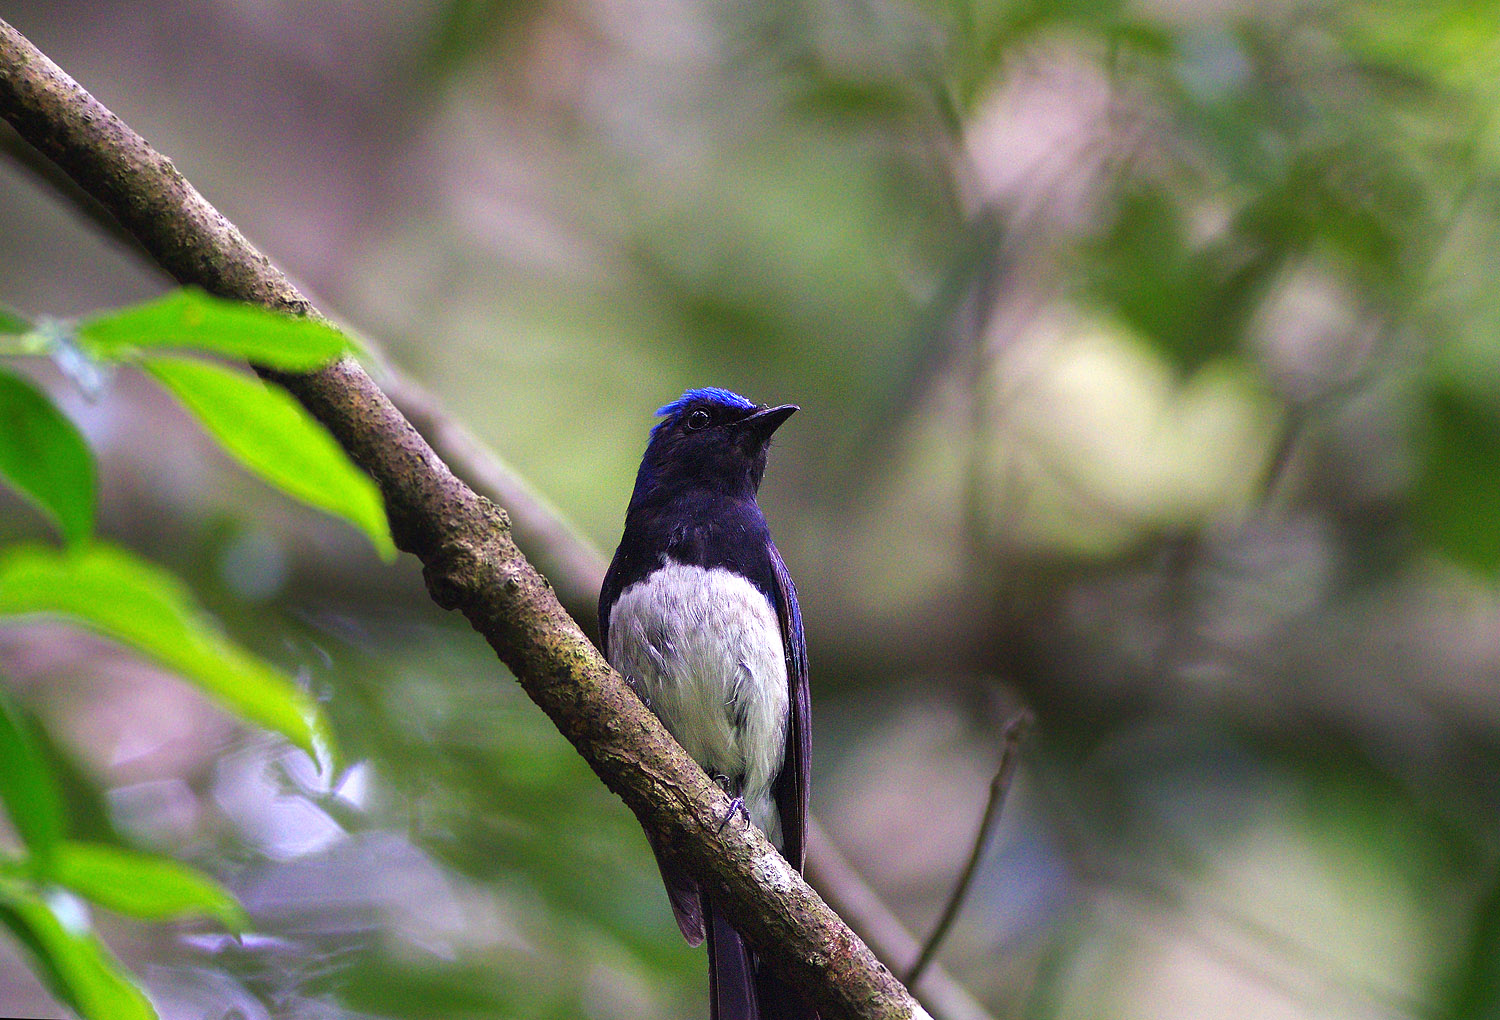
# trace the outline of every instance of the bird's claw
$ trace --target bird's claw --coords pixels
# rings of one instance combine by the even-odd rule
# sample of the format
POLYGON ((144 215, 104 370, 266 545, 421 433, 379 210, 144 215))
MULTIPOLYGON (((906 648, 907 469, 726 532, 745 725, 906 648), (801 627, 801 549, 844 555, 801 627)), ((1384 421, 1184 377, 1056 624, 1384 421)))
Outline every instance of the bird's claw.
POLYGON ((743 814, 748 822, 748 812, 745 807, 743 797, 737 796, 732 799, 729 809, 719 826, 718 833, 722 833, 724 829, 734 817, 737 814, 743 814))

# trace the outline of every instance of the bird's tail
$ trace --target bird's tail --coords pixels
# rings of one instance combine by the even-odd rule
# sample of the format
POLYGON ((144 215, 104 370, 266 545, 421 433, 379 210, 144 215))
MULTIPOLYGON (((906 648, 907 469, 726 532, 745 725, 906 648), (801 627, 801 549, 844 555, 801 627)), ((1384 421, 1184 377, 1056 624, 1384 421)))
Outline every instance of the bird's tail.
POLYGON ((818 1020, 818 1014, 806 997, 797 990, 779 980, 766 966, 756 966, 755 971, 755 986, 761 1017, 765 1020, 818 1020))
POLYGON ((802 994, 780 981, 765 967, 754 960, 737 931, 731 926, 716 902, 705 892, 702 898, 705 939, 708 949, 710 980, 710 1020, 817 1020, 817 1013, 802 994))
POLYGON ((710 983, 710 1020, 761 1020, 749 951, 740 936, 724 916, 717 901, 704 892, 702 896, 703 918, 708 955, 710 983))

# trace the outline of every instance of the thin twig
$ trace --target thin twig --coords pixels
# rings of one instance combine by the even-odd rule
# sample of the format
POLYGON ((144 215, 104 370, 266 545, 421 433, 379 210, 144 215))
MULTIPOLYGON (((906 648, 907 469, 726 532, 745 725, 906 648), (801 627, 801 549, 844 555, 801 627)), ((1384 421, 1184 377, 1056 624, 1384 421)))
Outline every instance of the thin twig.
POLYGON ((949 931, 968 893, 980 859, 995 825, 999 820, 1015 769, 1020 741, 1035 719, 1028 709, 1021 709, 1008 720, 1002 731, 1002 751, 998 769, 990 784, 989 798, 976 836, 973 848, 962 873, 929 939, 905 976, 904 982, 909 988, 913 987, 935 955, 949 931))
MULTIPOLYGON (((919 951, 918 942, 882 898, 864 879, 815 818, 809 817, 807 836, 807 879, 883 961, 909 959, 919 951)), ((995 1020, 994 1016, 939 964, 934 964, 924 972, 920 986, 909 986, 909 990, 929 1011, 935 1020, 995 1020)))

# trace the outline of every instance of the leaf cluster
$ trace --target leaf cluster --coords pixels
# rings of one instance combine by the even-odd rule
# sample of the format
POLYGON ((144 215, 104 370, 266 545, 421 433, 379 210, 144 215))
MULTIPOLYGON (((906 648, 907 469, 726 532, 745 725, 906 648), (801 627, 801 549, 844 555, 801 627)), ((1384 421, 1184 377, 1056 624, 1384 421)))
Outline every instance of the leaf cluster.
MULTIPOLYGON (((333 739, 319 706, 293 678, 225 635, 173 573, 95 535, 97 495, 95 461, 83 434, 40 388, 16 371, 0 366, 0 478, 35 505, 57 529, 66 547, 22 543, 0 550, 0 625, 47 618, 96 633, 166 668, 247 722, 283 736, 326 770, 336 767, 333 739)), ((12 312, 0 310, 0 354, 51 358, 87 395, 121 367, 143 370, 170 392, 237 461, 272 486, 317 509, 342 517, 363 531, 386 560, 396 553, 378 491, 321 426, 282 389, 209 357, 241 359, 284 371, 308 371, 354 351, 350 340, 328 325, 244 306, 184 288, 157 300, 71 323, 31 322, 12 312)), ((70 837, 54 771, 27 719, 8 695, 0 691, 0 802, 23 844, 17 853, 0 855, 0 922, 29 952, 38 973, 55 995, 84 1017, 154 1017, 153 1007, 93 929, 88 904, 151 922, 207 916, 238 932, 249 920, 229 892, 204 874, 160 855, 70 837)))

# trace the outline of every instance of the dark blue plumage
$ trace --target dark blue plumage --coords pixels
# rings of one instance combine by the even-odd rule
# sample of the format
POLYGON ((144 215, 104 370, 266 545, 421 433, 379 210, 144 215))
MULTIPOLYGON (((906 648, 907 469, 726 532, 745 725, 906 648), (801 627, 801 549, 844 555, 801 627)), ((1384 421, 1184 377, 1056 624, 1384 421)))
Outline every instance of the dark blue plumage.
MULTIPOLYGON (((600 593, 600 619, 605 653, 698 763, 743 805, 750 818, 800 871, 804 862, 810 743, 810 710, 804 637, 795 590, 756 500, 771 435, 797 408, 791 404, 768 409, 722 388, 694 389, 661 408, 640 467, 620 543, 600 593)), ((708 894, 657 854, 674 912, 689 943, 709 942, 711 1016, 716 1020, 787 1020, 816 1017, 801 997, 761 968, 708 894)))

